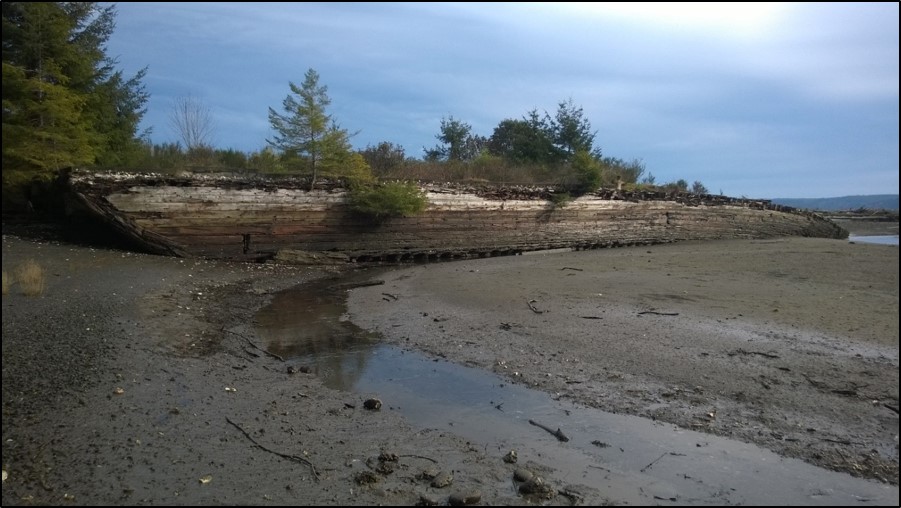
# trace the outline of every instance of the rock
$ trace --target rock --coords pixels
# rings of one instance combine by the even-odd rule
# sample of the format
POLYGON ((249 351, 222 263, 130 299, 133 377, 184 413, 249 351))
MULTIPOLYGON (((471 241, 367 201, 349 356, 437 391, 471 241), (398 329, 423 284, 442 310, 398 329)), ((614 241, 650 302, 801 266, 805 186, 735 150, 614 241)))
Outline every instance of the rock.
POLYGON ((438 499, 429 496, 424 494, 421 494, 419 499, 417 503, 416 502, 417 506, 438 506, 439 504, 438 499))
POLYGON ((367 485, 377 483, 380 479, 374 472, 366 470, 367 471, 362 471, 355 476, 355 480, 357 484, 362 485, 367 485))
POLYGON ((550 499, 556 496, 556 490, 545 482, 541 477, 536 476, 519 486, 519 492, 522 494, 534 496, 544 499, 550 499))
POLYGON ((481 499, 481 492, 477 490, 472 491, 452 494, 448 499, 448 504, 452 506, 456 506, 473 505, 479 503, 481 499))
POLYGON ((435 488, 443 488, 448 486, 452 484, 454 479, 453 474, 449 472, 442 472, 433 479, 430 485, 435 488))
POLYGON ((378 460, 382 462, 396 462, 399 460, 399 456, 395 453, 389 452, 381 452, 378 457, 378 460))
POLYGON ((421 472, 418 476, 420 479, 427 480, 431 480, 438 476, 440 472, 437 468, 429 467, 421 472))
POLYGON ((504 456, 502 460, 506 463, 512 464, 517 462, 518 459, 517 454, 515 450, 511 450, 504 456))
POLYGON ((368 410, 379 411, 382 406, 382 402, 378 399, 367 399, 364 403, 364 408, 368 410))
POLYGON ((517 468, 514 472, 513 477, 515 481, 522 482, 526 482, 532 479, 535 475, 530 471, 524 468, 517 468))

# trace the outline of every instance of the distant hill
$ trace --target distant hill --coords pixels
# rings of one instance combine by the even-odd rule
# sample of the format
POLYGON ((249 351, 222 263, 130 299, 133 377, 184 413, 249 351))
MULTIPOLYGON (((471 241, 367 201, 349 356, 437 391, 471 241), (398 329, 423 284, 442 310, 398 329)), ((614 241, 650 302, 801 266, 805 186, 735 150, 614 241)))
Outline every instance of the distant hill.
POLYGON ((833 211, 854 210, 862 208, 874 210, 899 210, 899 194, 886 194, 884 195, 865 195, 822 198, 772 198, 773 203, 804 209, 826 211, 833 211))

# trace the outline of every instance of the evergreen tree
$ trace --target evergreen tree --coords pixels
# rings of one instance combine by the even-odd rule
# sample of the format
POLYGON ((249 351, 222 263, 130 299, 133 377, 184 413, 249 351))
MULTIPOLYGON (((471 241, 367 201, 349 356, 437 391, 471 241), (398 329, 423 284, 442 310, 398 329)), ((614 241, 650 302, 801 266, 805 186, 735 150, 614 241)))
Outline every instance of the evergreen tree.
POLYGON ((541 118, 536 109, 532 110, 522 120, 506 119, 498 124, 488 142, 488 148, 490 153, 504 158, 515 163, 531 162, 538 163, 552 163, 561 159, 559 151, 554 145, 554 137, 553 126, 545 119, 541 118))
POLYGON ((102 163, 120 164, 127 156, 141 152, 141 144, 137 131, 148 96, 141 83, 146 69, 129 79, 114 69, 117 61, 106 56, 105 45, 114 30, 115 7, 102 7, 92 2, 63 2, 43 3, 3 2, 2 7, 2 53, 3 77, 2 100, 3 182, 5 194, 33 181, 49 180, 60 170, 72 166, 102 163))
POLYGON ((267 138, 267 143, 279 151, 287 158, 298 157, 305 161, 312 176, 310 187, 312 191, 320 171, 342 172, 347 167, 352 174, 365 169, 356 166, 360 161, 353 157, 347 131, 338 127, 332 116, 326 112, 326 108, 332 103, 327 94, 327 86, 319 84, 319 74, 312 68, 306 72, 304 81, 300 87, 289 81, 289 85, 293 95, 289 94, 283 102, 284 115, 269 107, 269 120, 276 133, 271 140, 267 138))
POLYGON ((473 136, 471 132, 472 128, 470 124, 456 119, 452 116, 441 119, 440 132, 436 137, 445 146, 439 145, 433 148, 425 150, 427 160, 439 160, 456 161, 471 160, 478 156, 486 141, 482 136, 473 136))
POLYGON ((562 152, 564 160, 570 160, 578 152, 592 152, 596 133, 591 130, 591 124, 584 116, 582 108, 576 106, 570 98, 567 102, 559 102, 555 118, 551 119, 548 114, 547 123, 553 126, 553 137, 556 147, 562 152))

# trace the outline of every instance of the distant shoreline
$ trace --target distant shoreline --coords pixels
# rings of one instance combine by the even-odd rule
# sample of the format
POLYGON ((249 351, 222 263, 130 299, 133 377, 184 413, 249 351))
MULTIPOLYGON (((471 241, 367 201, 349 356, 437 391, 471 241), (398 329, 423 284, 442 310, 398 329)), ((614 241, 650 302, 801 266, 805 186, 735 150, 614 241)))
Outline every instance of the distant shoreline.
POLYGON ((839 218, 828 217, 828 218, 849 232, 853 236, 893 235, 899 235, 899 222, 896 215, 894 220, 885 220, 878 218, 870 219, 861 217, 857 218, 851 218, 847 217, 839 218))

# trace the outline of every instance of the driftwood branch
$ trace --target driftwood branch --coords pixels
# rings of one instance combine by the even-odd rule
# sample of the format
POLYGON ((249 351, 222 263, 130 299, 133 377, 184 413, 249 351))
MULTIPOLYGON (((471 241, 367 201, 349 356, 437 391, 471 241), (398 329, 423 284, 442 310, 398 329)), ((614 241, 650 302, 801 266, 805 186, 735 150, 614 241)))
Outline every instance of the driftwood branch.
POLYGON ((539 310, 532 304, 538 301, 534 300, 529 300, 528 303, 529 308, 534 312, 538 314, 542 314, 544 311, 539 310))
POLYGON ((663 454, 653 461, 641 469, 640 472, 644 472, 651 467, 660 460, 667 455, 679 456, 683 456, 686 454, 682 454, 674 452, 664 452, 663 454))
POLYGON ((429 457, 419 455, 411 454, 406 454, 402 455, 398 455, 398 457, 406 457, 417 458, 430 461, 437 464, 438 463, 436 460, 429 457))
POLYGON ((588 319, 599 320, 604 318, 597 316, 580 316, 580 318, 584 319, 588 319))
POLYGON ((780 358, 780 356, 772 353, 768 353, 755 351, 747 351, 740 348, 734 352, 728 353, 730 357, 736 354, 751 355, 757 355, 769 358, 780 358))
POLYGON ((556 431, 551 428, 534 421, 535 420, 531 420, 531 419, 527 421, 532 425, 536 426, 548 432, 557 438, 560 442, 566 442, 570 439, 558 428, 556 431))
POLYGON ((676 316, 680 314, 678 313, 669 313, 653 311, 641 311, 643 312, 638 312, 638 315, 651 314, 655 315, 668 316, 676 316))
POLYGON ((330 287, 330 289, 335 290, 349 290, 364 287, 374 286, 386 284, 384 280, 374 280, 371 281, 337 284, 330 287))
POLYGON ((258 442, 246 431, 239 425, 227 417, 226 416, 226 421, 240 431, 249 440, 256 446, 261 449, 268 452, 283 458, 304 464, 310 467, 312 473, 317 481, 319 480, 319 474, 314 464, 310 461, 302 457, 296 456, 297 455, 286 454, 270 449, 262 445, 258 442))
POLYGON ((559 270, 570 270, 579 271, 583 271, 583 269, 571 267, 563 267, 559 270))
POLYGON ((223 329, 223 331, 233 334, 245 339, 250 346, 264 353, 265 354, 281 361, 282 362, 287 361, 281 356, 264 349, 258 346, 249 338, 239 333, 229 330, 223 329))

